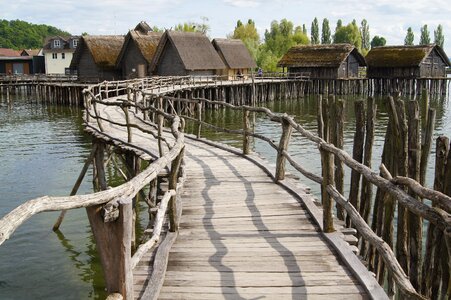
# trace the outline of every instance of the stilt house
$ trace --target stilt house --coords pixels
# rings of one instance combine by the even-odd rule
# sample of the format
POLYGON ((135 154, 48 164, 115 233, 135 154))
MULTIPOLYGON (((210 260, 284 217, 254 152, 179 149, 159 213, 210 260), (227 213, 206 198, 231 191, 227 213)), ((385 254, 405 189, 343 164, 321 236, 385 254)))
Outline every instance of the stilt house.
POLYGON ((116 62, 124 42, 124 36, 118 36, 84 36, 80 38, 80 41, 73 58, 71 62, 70 68, 77 71, 79 80, 85 82, 100 82, 106 80, 117 80, 121 78, 121 74, 120 70, 116 69, 116 62))
POLYGON ((215 75, 219 70, 226 69, 226 67, 211 43, 208 38, 203 34, 195 32, 188 32, 166 31, 163 35, 158 46, 150 67, 150 72, 155 75, 166 76, 178 76, 191 75, 195 76, 202 75, 215 75))
POLYGON ((327 45, 299 45, 291 47, 278 63, 277 67, 287 68, 289 73, 304 73, 309 74, 310 78, 317 79, 332 79, 355 78, 359 77, 359 67, 366 66, 365 58, 360 54, 355 46, 348 44, 331 44, 327 45))
POLYGON ((237 75, 240 76, 247 77, 248 74, 250 74, 252 69, 257 67, 255 60, 254 60, 246 47, 242 41, 238 39, 220 39, 216 38, 218 39, 214 39, 212 43, 225 65, 227 69, 220 70, 218 74, 227 77, 227 79, 234 79, 237 75))
POLYGON ((376 47, 370 50, 366 57, 368 66, 367 71, 367 78, 439 78, 446 77, 446 67, 450 67, 450 62, 448 57, 441 47, 433 44, 431 45, 407 46, 392 46, 376 47))
POLYGON ((154 56, 160 40, 162 33, 158 32, 152 32, 150 27, 146 22, 142 22, 136 26, 134 30, 130 30, 125 39, 123 46, 116 63, 116 68, 122 70, 122 79, 139 78, 148 76, 149 74, 148 70, 154 56))

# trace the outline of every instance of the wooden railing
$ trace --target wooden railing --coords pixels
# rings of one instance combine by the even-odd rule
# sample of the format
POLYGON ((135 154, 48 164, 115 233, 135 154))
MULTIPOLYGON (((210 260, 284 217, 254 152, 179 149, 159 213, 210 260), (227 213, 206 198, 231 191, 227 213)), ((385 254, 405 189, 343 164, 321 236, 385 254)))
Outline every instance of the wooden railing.
MULTIPOLYGON (((376 252, 371 256, 365 258, 375 260, 379 258, 383 263, 368 262, 370 269, 376 273, 381 284, 388 278, 389 284, 389 294, 396 291, 391 283, 393 279, 400 295, 407 299, 425 299, 418 286, 414 287, 407 274, 406 270, 400 265, 397 256, 394 252, 390 236, 385 233, 393 230, 389 222, 382 233, 383 238, 377 235, 374 229, 368 225, 369 221, 368 216, 362 216, 361 212, 337 190, 335 186, 334 171, 335 165, 344 164, 357 174, 363 177, 367 185, 375 185, 381 193, 385 194, 392 199, 393 203, 397 202, 411 214, 430 222, 443 236, 448 250, 441 254, 450 257, 451 241, 451 198, 442 192, 429 189, 421 185, 414 180, 403 177, 393 177, 386 171, 381 171, 381 175, 353 157, 343 150, 328 142, 331 138, 329 134, 334 121, 334 114, 328 112, 327 98, 326 106, 322 107, 322 101, 318 104, 324 115, 324 119, 321 118, 323 138, 307 130, 288 115, 275 113, 264 107, 237 106, 219 101, 213 101, 206 99, 188 99, 160 96, 160 103, 165 102, 167 109, 185 119, 192 122, 198 126, 194 133, 200 139, 202 127, 221 132, 236 134, 241 134, 243 138, 242 153, 246 156, 250 151, 250 137, 267 142, 277 153, 276 165, 274 175, 275 181, 282 181, 285 176, 285 165, 288 160, 292 167, 311 180, 321 185, 322 191, 323 217, 322 229, 325 233, 334 231, 333 204, 334 199, 339 205, 340 209, 345 211, 350 224, 357 229, 361 239, 360 244, 370 244, 370 250, 376 252), (296 132, 319 147, 322 164, 322 174, 318 175, 305 170, 289 153, 288 149, 292 132, 296 132), (231 129, 209 123, 202 119, 203 112, 207 108, 217 109, 221 107, 243 112, 243 129, 231 129), (250 114, 259 114, 265 116, 271 121, 280 124, 281 134, 279 142, 274 142, 271 138, 252 132, 250 114), (435 204, 432 206, 417 200, 417 197, 432 200, 435 204), (409 187, 409 193, 404 187, 409 187), (385 276, 384 270, 389 274, 385 276)), ((156 97, 154 95, 143 92, 144 97, 156 97)), ((451 154, 447 154, 449 162, 451 154)), ((395 216, 391 215, 392 223, 395 216)), ((391 217, 386 215, 387 221, 391 217)), ((446 177, 449 182, 451 177, 446 177)), ((382 164, 382 170, 386 170, 382 164)))

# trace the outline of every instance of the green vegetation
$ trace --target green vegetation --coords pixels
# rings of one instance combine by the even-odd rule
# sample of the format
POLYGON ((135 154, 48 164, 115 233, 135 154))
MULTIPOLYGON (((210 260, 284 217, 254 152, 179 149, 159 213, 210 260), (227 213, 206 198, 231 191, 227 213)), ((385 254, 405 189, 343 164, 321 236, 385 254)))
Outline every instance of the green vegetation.
POLYGON ((371 47, 370 41, 370 37, 369 26, 366 19, 363 19, 361 23, 361 26, 360 31, 362 43, 361 50, 362 54, 365 55, 368 53, 371 47))
POLYGON ((336 31, 334 37, 334 43, 348 43, 353 45, 360 50, 361 50, 362 42, 362 38, 358 27, 355 21, 355 20, 352 22, 345 26, 340 26, 336 31))
POLYGON ((411 27, 410 26, 407 30, 407 33, 404 41, 404 45, 414 45, 414 34, 411 27))
POLYGON ((443 48, 444 42, 444 38, 442 25, 440 23, 435 31, 434 29, 434 43, 443 48))
POLYGON ((321 40, 321 44, 331 44, 332 41, 330 27, 329 22, 327 18, 324 18, 322 24, 322 31, 321 40))
POLYGON ((252 56, 256 59, 260 42, 260 37, 258 33, 253 20, 249 19, 247 23, 243 24, 239 19, 235 28, 233 34, 228 36, 229 38, 238 39, 242 40, 250 52, 252 56))
POLYGON ((319 34, 319 26, 317 18, 315 17, 312 23, 311 28, 311 44, 318 44, 320 43, 319 34))
POLYGON ((385 46, 386 44, 386 39, 384 37, 376 36, 378 35, 374 36, 371 42, 371 47, 374 48, 372 47, 385 46))
POLYGON ((431 43, 430 36, 430 35, 427 24, 426 24, 421 27, 421 33, 419 45, 427 45, 431 43))
POLYGON ((18 50, 23 49, 35 49, 42 48, 46 37, 53 36, 62 36, 64 37, 72 35, 69 33, 61 30, 55 27, 46 25, 38 25, 19 20, 11 20, 11 21, 0 19, 0 48, 10 48, 18 50))

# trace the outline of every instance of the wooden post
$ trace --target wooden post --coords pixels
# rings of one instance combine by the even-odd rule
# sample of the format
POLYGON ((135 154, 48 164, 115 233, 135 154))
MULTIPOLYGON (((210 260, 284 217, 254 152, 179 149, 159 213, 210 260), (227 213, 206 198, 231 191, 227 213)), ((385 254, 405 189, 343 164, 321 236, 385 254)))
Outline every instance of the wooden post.
MULTIPOLYGON (((355 102, 355 111, 356 119, 354 139, 353 152, 353 159, 361 163, 363 159, 363 150, 365 131, 365 115, 364 102, 361 100, 355 102)), ((359 194, 359 190, 361 174, 353 169, 351 172, 351 177, 349 197, 349 202, 354 206, 357 211, 360 211, 359 194)), ((351 223, 349 216, 346 219, 346 225, 350 227, 351 223)))
MULTIPOLYGON (((169 189, 177 191, 177 186, 180 167, 182 163, 184 156, 184 148, 182 148, 180 152, 176 158, 172 162, 171 167, 171 171, 169 177, 169 189)), ((178 217, 178 210, 181 207, 177 207, 177 194, 171 197, 169 204, 169 216, 170 226, 169 230, 172 232, 178 231, 179 222, 178 217)))
POLYGON ((430 108, 428 111, 426 124, 424 129, 422 132, 422 143, 421 147, 422 151, 421 154, 420 171, 419 182, 421 185, 425 185, 426 174, 429 154, 431 150, 434 131, 435 125, 436 113, 435 109, 430 108))
POLYGON ((334 155, 324 150, 320 144, 321 161, 323 182, 322 180, 321 190, 323 210, 323 231, 327 233, 333 232, 335 231, 333 221, 333 214, 332 210, 333 206, 332 201, 332 197, 328 194, 327 189, 328 184, 334 186, 334 155))
MULTIPOLYGON (((336 133, 335 131, 336 138, 336 142, 335 146, 340 149, 343 149, 344 145, 344 108, 345 104, 343 100, 340 99, 335 102, 335 120, 332 122, 336 122, 336 133)), ((344 169, 343 162, 336 156, 334 160, 335 164, 335 175, 334 173, 335 180, 335 185, 340 194, 344 195, 344 169)), ((337 210, 337 216, 339 220, 344 220, 344 211, 342 207, 337 202, 336 206, 337 210)))
POLYGON ((121 107, 124 113, 125 117, 126 124, 127 130, 128 143, 132 143, 132 127, 131 129, 130 123, 129 110, 127 105, 125 105, 121 107))
POLYGON ((249 115, 249 111, 245 109, 243 109, 243 153, 244 155, 248 155, 250 152, 250 137, 248 134, 248 133, 250 130, 250 124, 249 115))
MULTIPOLYGON (((292 128, 289 122, 284 118, 282 118, 282 123, 281 121, 282 128, 282 132, 279 144, 276 163, 276 169, 275 176, 276 182, 284 179, 285 177, 285 162, 286 160, 283 154, 283 152, 287 150, 291 135, 292 131, 292 128)), ((285 117, 289 117, 287 116, 285 115, 285 117)))
MULTIPOLYGON (((163 149, 162 138, 164 117, 160 114, 157 114, 157 118, 158 122, 157 124, 158 128, 158 144, 159 154, 161 158, 164 154, 163 149)), ((158 99, 158 108, 159 110, 163 110, 163 98, 160 96, 158 99)))
POLYGON ((319 95, 317 99, 317 118, 318 136, 321 138, 325 137, 324 136, 324 125, 323 114, 323 110, 322 105, 323 107, 322 95, 319 95))
POLYGON ((196 106, 197 106, 197 116, 198 122, 197 131, 197 135, 196 133, 197 138, 200 138, 201 134, 201 130, 202 126, 201 124, 202 120, 202 103, 203 102, 199 101, 196 106))
MULTIPOLYGON (((125 299, 133 299, 133 276, 131 268, 131 248, 132 218, 132 199, 121 199, 115 202, 119 209, 119 218, 112 222, 105 223, 102 214, 103 205, 99 205, 86 208, 89 221, 91 226, 102 265, 105 279, 107 294, 118 293, 123 295, 125 299)), ((107 187, 105 176, 104 161, 104 156, 105 144, 99 143, 95 158, 95 172, 96 176, 95 181, 98 190, 105 190, 107 187)))

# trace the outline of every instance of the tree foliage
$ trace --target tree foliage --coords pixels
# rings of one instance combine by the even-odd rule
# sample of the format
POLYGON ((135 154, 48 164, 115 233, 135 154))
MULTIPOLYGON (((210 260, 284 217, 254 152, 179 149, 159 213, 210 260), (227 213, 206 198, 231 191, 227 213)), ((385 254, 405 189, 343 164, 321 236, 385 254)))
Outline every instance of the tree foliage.
POLYGON ((366 19, 363 19, 361 22, 360 32, 361 36, 362 44, 361 48, 364 55, 368 52, 371 46, 370 43, 370 37, 369 26, 366 19))
POLYGON ((331 33, 330 29, 329 20, 326 18, 324 18, 322 24, 322 25, 321 44, 331 44, 332 40, 331 37, 331 33))
POLYGON ((421 32, 419 45, 427 45, 431 43, 430 36, 430 32, 429 32, 427 24, 425 24, 425 25, 421 27, 421 32))
POLYGON ((238 39, 242 40, 255 60, 257 58, 259 43, 260 45, 260 37, 255 26, 255 22, 250 18, 247 23, 243 24, 240 19, 237 22, 237 24, 232 34, 227 37, 229 38, 238 39))
POLYGON ((201 23, 195 22, 190 22, 180 23, 176 25, 175 24, 174 31, 193 32, 199 32, 203 34, 207 35, 210 30, 210 26, 207 24, 208 20, 209 19, 205 17, 201 17, 202 21, 201 23))
POLYGON ((384 37, 376 35, 377 36, 374 36, 371 42, 371 46, 372 48, 380 46, 385 46, 386 44, 386 39, 384 37))
POLYGON ((414 45, 414 34, 411 27, 410 26, 407 30, 406 36, 404 40, 404 45, 414 45))
POLYGON ((434 43, 443 48, 444 44, 444 38, 443 29, 441 24, 440 23, 435 31, 434 29, 434 43))
POLYGON ((359 29, 356 23, 354 22, 345 26, 337 27, 338 28, 335 33, 334 38, 334 43, 348 43, 354 45, 357 49, 361 50, 362 44, 362 40, 359 29))
POLYGON ((317 18, 315 17, 312 23, 311 28, 311 43, 314 44, 318 44, 320 43, 319 34, 319 26, 317 18))
POLYGON ((53 36, 59 36, 66 37, 71 35, 70 33, 61 30, 55 27, 46 25, 38 25, 19 20, 11 20, 11 21, 0 19, 0 48, 10 48, 18 50, 23 49, 33 49, 42 48, 46 37, 53 36))

